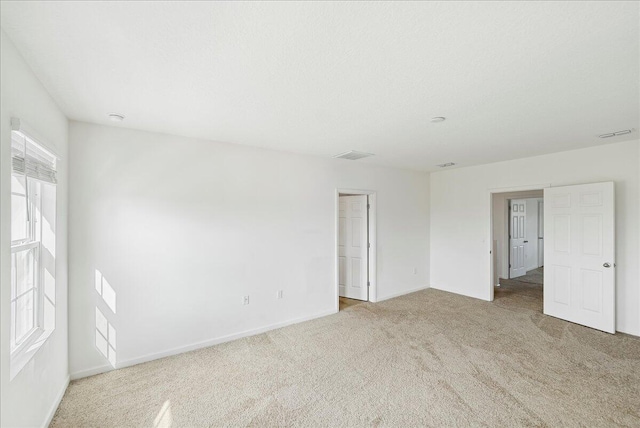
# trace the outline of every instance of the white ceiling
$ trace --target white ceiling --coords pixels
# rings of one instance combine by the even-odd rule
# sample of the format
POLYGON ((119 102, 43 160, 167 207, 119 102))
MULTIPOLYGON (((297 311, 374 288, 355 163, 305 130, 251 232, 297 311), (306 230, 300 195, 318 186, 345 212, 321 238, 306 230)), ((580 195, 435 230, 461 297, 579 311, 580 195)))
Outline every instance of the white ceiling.
POLYGON ((357 161, 431 171, 436 164, 452 161, 462 165, 480 164, 638 138, 640 89, 639 2, 503 2, 351 3, 67 2, 1 2, 1 25, 69 118, 108 125, 107 114, 113 112, 125 114, 125 127, 323 156, 354 150, 376 153, 375 157, 357 161), (596 135, 635 127, 633 134, 601 140, 596 135), (432 116, 447 116, 444 123, 429 123, 432 116))

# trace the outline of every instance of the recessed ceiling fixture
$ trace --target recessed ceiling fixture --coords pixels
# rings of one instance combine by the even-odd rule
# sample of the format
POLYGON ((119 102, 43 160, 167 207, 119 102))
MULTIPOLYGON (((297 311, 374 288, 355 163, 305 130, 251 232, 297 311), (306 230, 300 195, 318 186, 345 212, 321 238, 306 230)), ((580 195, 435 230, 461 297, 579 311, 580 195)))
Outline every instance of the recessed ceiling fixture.
POLYGON ((607 138, 615 136, 623 135, 628 134, 632 132, 632 130, 628 129, 627 130, 623 130, 611 133, 610 133, 599 135, 600 138, 607 138))
POLYGON ((432 123, 442 122, 446 120, 446 118, 444 117, 434 117, 430 119, 432 123))
POLYGON ((456 164, 452 162, 447 162, 449 163, 439 164, 437 165, 438 167, 443 168, 450 167, 456 165, 456 164))
POLYGON ((121 122, 124 120, 125 116, 120 114, 112 113, 108 115, 109 119, 114 122, 121 122))
POLYGON ((371 153, 370 153, 354 151, 347 151, 349 152, 342 153, 334 156, 334 158, 346 159, 351 160, 355 160, 375 155, 371 153))

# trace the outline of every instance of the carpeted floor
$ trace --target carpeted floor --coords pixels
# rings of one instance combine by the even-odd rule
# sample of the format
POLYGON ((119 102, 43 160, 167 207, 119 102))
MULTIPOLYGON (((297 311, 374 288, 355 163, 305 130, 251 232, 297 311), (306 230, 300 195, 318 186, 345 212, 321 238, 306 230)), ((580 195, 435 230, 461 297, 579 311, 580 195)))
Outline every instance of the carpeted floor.
POLYGON ((543 267, 530 271, 524 276, 513 279, 500 279, 500 287, 494 287, 494 300, 504 306, 511 306, 517 308, 524 308, 542 313, 543 309, 543 267))
POLYGON ((542 267, 528 271, 527 271, 525 275, 514 279, 521 282, 525 282, 542 285, 543 283, 544 269, 545 268, 542 267))
POLYGON ((622 334, 611 335, 542 315, 522 293, 496 292, 496 300, 491 303, 431 289, 382 302, 353 304, 337 314, 244 339, 72 382, 52 422, 53 427, 206 426, 301 426, 305 427, 408 426, 640 426, 640 339, 622 334))

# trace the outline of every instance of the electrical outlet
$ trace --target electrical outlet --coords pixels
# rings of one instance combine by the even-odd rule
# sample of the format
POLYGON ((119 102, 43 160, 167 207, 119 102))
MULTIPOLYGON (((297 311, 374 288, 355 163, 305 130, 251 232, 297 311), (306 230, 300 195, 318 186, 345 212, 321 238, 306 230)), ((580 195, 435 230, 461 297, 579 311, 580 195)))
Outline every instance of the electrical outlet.
POLYGON ((283 290, 278 290, 277 297, 278 299, 282 299, 283 297, 283 290))
POLYGON ((249 297, 248 295, 243 297, 243 305, 248 305, 249 303, 249 297))

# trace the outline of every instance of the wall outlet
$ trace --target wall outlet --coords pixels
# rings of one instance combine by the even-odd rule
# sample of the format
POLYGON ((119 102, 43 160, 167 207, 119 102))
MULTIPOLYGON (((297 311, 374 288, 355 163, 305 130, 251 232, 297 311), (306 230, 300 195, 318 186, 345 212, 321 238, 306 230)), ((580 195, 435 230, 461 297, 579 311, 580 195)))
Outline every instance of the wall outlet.
POLYGON ((241 304, 245 305, 248 305, 249 303, 249 297, 248 295, 243 297, 243 303, 241 304))
POLYGON ((278 290, 277 294, 277 298, 280 299, 284 298, 283 297, 283 290, 278 290))

